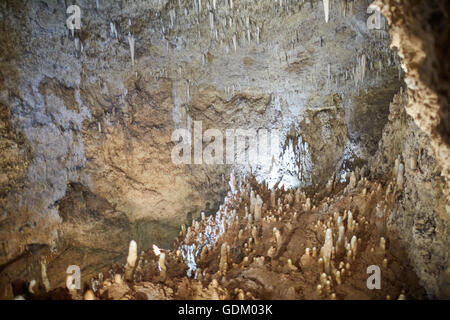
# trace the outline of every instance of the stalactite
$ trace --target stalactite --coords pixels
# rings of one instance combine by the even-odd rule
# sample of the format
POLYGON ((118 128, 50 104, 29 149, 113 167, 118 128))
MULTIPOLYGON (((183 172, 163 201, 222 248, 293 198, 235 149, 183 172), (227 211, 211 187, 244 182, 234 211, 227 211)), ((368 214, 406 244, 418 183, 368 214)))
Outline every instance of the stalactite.
POLYGON ((214 14, 213 12, 209 12, 209 17, 210 27, 212 31, 214 28, 214 14))
POLYGON ((325 20, 327 24, 329 20, 329 15, 330 5, 329 0, 323 0, 323 4, 324 10, 325 20))
POLYGON ((134 58, 135 42, 134 37, 129 33, 127 38, 128 40, 129 45, 130 49, 130 54, 132 62, 132 66, 134 66, 134 58))
POLYGON ((398 190, 402 190, 404 185, 404 167, 403 163, 400 163, 398 167, 397 179, 396 181, 398 190))
POLYGON ((171 9, 169 12, 170 22, 169 28, 171 29, 174 27, 175 17, 176 19, 176 14, 175 10, 171 9))

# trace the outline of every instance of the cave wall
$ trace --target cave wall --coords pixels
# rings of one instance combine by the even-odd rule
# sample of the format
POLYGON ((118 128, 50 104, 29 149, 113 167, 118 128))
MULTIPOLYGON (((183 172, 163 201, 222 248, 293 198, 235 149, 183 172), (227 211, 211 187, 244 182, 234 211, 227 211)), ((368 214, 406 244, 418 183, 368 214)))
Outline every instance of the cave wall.
MULTIPOLYGON (((445 179, 441 175, 442 167, 437 160, 428 135, 419 129, 412 117, 407 114, 408 95, 403 91, 395 96, 390 106, 389 120, 384 129, 376 155, 370 160, 371 178, 385 180, 387 184, 393 185, 396 178, 395 165, 396 160, 404 164, 405 180, 404 187, 397 193, 395 205, 388 219, 388 229, 398 237, 405 247, 412 265, 422 284, 426 290, 430 298, 448 298, 448 291, 450 284, 448 277, 449 252, 450 244, 448 221, 445 219, 446 205, 447 198, 444 193, 445 179)), ((385 204, 379 203, 381 209, 385 204)))
POLYGON ((442 174, 446 181, 446 195, 449 196, 450 156, 450 142, 449 138, 450 126, 450 101, 450 82, 449 78, 450 64, 448 60, 449 38, 449 28, 448 19, 450 12, 450 6, 447 2, 434 0, 428 1, 400 0, 402 1, 376 1, 377 5, 389 21, 392 38, 391 46, 397 48, 401 61, 402 68, 405 72, 405 80, 409 97, 407 107, 407 112, 414 120, 420 129, 429 135, 432 146, 438 160, 442 167, 442 174))
POLYGON ((402 147, 403 157, 419 159, 425 164, 418 174, 410 172, 407 193, 399 212, 394 218, 394 223, 401 225, 400 232, 410 247, 410 254, 418 274, 423 280, 429 294, 448 299, 450 290, 450 270, 449 259, 448 226, 450 215, 450 176, 449 117, 450 86, 449 77, 450 65, 448 60, 449 32, 448 18, 450 14, 450 5, 445 1, 426 1, 403 0, 399 1, 375 1, 376 4, 389 21, 392 38, 391 46, 398 49, 402 68, 405 72, 405 79, 407 98, 405 104, 406 113, 414 120, 414 126, 409 122, 403 126, 405 142, 398 142, 402 147))

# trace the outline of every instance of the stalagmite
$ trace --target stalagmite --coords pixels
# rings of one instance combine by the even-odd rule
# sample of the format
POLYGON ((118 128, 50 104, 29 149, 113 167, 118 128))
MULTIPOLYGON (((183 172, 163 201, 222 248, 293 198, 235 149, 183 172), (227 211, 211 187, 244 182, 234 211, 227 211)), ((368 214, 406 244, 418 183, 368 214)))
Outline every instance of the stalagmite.
POLYGON ((280 231, 276 228, 274 226, 273 230, 273 234, 274 234, 275 241, 278 247, 280 247, 282 243, 281 239, 281 235, 280 231))
POLYGON ((354 227, 352 212, 350 211, 348 211, 347 224, 347 229, 351 234, 353 231, 353 225, 354 227))
POLYGON ((320 282, 322 286, 323 287, 325 288, 326 286, 326 282, 329 280, 327 280, 328 278, 326 273, 321 273, 320 276, 320 282))
POLYGON ((255 222, 259 222, 261 220, 262 212, 261 214, 263 202, 260 196, 258 194, 256 198, 254 214, 255 222))
POLYGON ((223 276, 224 275, 225 275, 227 271, 228 267, 227 247, 227 244, 228 243, 224 242, 221 247, 220 256, 219 266, 219 270, 223 276))
POLYGON ((48 278, 47 275, 47 268, 45 260, 41 260, 41 274, 42 282, 46 291, 49 292, 51 289, 50 283, 48 278))
POLYGON ((329 280, 328 279, 325 283, 325 288, 327 293, 330 293, 331 291, 331 281, 329 280))
POLYGON ((186 237, 186 228, 185 224, 182 224, 181 227, 181 234, 183 238, 186 237))
POLYGON ((356 187, 357 181, 356 176, 354 172, 351 172, 350 176, 350 180, 348 185, 349 189, 354 189, 356 187))
POLYGON ((237 185, 235 175, 233 170, 230 174, 230 179, 229 184, 232 194, 236 194, 237 192, 237 185))
POLYGON ((200 258, 201 260, 205 260, 208 253, 208 249, 207 246, 203 246, 202 250, 201 251, 200 258))
POLYGON ((276 197, 275 190, 273 189, 271 189, 270 198, 270 204, 271 208, 275 208, 276 206, 276 197))
POLYGON ((301 198, 301 192, 300 188, 297 188, 295 192, 295 202, 296 204, 300 204, 301 198))
POLYGON ((346 256, 347 262, 351 262, 352 261, 353 253, 351 249, 349 248, 347 248, 346 256))
POLYGON ((195 272, 195 274, 194 278, 201 281, 202 279, 202 272, 200 268, 197 268, 195 272))
POLYGON ((117 284, 121 284, 123 283, 122 276, 118 273, 114 275, 114 283, 117 284))
POLYGON ((250 214, 254 214, 255 206, 256 202, 256 198, 255 194, 253 190, 251 190, 250 195, 250 214))
POLYGON ((329 274, 331 265, 330 266, 331 260, 331 251, 333 247, 333 234, 330 228, 328 228, 325 234, 325 243, 323 246, 321 251, 324 264, 324 269, 327 274, 329 274))
POLYGON ((28 290, 31 294, 35 294, 34 289, 35 284, 36 286, 36 280, 32 279, 29 284, 28 289, 28 290))
POLYGON ((84 300, 96 300, 95 296, 92 290, 88 289, 84 294, 84 300))
POLYGON ((326 185, 326 189, 328 193, 331 193, 333 189, 334 181, 334 179, 332 178, 329 180, 328 181, 326 185))
POLYGON ((322 295, 322 285, 318 284, 320 285, 317 285, 316 290, 319 295, 322 295))
POLYGON ((324 271, 324 260, 323 258, 319 258, 318 261, 318 269, 319 273, 323 273, 324 271))
POLYGON ((251 233, 256 245, 258 244, 258 230, 256 226, 253 226, 252 231, 251 233))
POLYGON ((276 252, 276 248, 273 246, 269 248, 267 252, 267 255, 272 258, 274 257, 276 252))
POLYGON ((306 202, 304 206, 304 210, 308 212, 309 211, 311 210, 311 201, 309 197, 308 199, 307 197, 306 202))
POLYGON ((253 223, 253 216, 250 212, 248 215, 248 226, 250 227, 253 223))
POLYGON ((127 258, 127 262, 125 268, 125 279, 129 281, 133 280, 133 274, 137 259, 137 245, 135 241, 131 239, 129 246, 129 250, 127 258))
POLYGON ((287 267, 292 271, 296 271, 299 269, 295 266, 294 266, 291 259, 288 259, 287 262, 287 267))
POLYGON ((306 266, 310 265, 311 261, 311 257, 310 250, 309 248, 306 248, 304 253, 300 260, 300 262, 302 266, 306 266))
POLYGON ((336 283, 340 285, 342 282, 341 277, 341 273, 340 271, 336 271, 335 275, 336 283))
POLYGON ((384 237, 382 237, 380 238, 379 249, 381 254, 384 254, 386 250, 386 242, 384 237))
POLYGON ((353 257, 353 259, 354 261, 357 253, 357 237, 355 236, 354 235, 351 239, 351 240, 350 244, 353 257))
POLYGON ((342 224, 341 226, 340 224, 338 234, 338 238, 336 244, 336 255, 340 256, 340 255, 344 253, 345 245, 344 241, 345 237, 345 228, 342 224))
POLYGON ((165 253, 163 252, 161 252, 159 258, 158 264, 160 272, 160 277, 162 281, 165 281, 166 277, 166 272, 165 257, 165 253))

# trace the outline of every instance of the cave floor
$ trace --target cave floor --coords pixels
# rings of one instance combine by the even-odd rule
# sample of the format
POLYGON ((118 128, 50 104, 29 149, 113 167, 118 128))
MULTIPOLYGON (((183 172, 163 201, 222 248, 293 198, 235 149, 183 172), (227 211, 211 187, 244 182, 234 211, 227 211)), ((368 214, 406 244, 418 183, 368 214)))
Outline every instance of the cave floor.
POLYGON ((159 272, 158 257, 154 251, 141 252, 137 266, 133 270, 132 279, 126 279, 124 266, 117 265, 111 266, 108 277, 101 274, 80 290, 69 291, 63 287, 50 292, 31 295, 31 299, 232 299, 358 299, 425 299, 426 295, 396 234, 389 230, 386 223, 394 203, 400 195, 395 186, 388 181, 370 181, 363 178, 353 188, 344 184, 316 193, 309 190, 293 192, 278 189, 275 196, 280 201, 275 207, 263 208, 262 220, 249 222, 245 207, 250 205, 250 187, 258 193, 265 204, 270 204, 271 192, 267 186, 249 182, 234 195, 230 193, 216 216, 205 217, 187 229, 183 228, 175 242, 174 250, 166 252, 166 276, 159 272), (325 233, 329 227, 334 240, 329 267, 324 264, 325 233), (191 277, 187 276, 186 248, 190 246, 196 249, 196 268, 191 277), (377 266, 381 270, 379 288, 369 289, 367 282, 373 271, 368 271, 368 266, 377 266), (337 242, 339 230, 338 224, 344 226, 345 238, 339 250, 337 242), (204 249, 207 235, 211 233, 209 249, 204 249), (216 227, 222 223, 224 227, 223 233, 216 227), (351 240, 354 235, 356 241, 356 249, 351 240), (385 239, 384 247, 381 238, 385 239), (305 253, 307 247, 309 254, 305 253))

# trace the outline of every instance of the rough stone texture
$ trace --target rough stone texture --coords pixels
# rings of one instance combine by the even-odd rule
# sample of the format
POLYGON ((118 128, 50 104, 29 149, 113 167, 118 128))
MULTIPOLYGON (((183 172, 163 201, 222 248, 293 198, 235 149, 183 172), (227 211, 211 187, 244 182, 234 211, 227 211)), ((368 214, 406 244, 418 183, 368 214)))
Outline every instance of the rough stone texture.
POLYGON ((405 167, 405 184, 398 197, 388 221, 389 228, 397 234, 406 247, 413 266, 427 292, 430 297, 448 298, 448 289, 450 284, 445 277, 445 272, 448 267, 450 250, 449 226, 445 216, 445 206, 447 198, 443 192, 445 181, 441 174, 442 167, 437 161, 428 135, 420 130, 414 121, 407 113, 408 95, 404 93, 397 94, 390 106, 389 122, 384 129, 377 153, 369 165, 372 170, 373 178, 386 178, 389 184, 396 180, 395 172, 395 161, 398 156, 405 167), (411 165, 411 161, 416 161, 416 168, 411 165))
MULTIPOLYGON (((400 1, 375 1, 378 6, 389 21, 392 38, 391 46, 398 48, 398 53, 402 60, 402 67, 405 72, 405 81, 407 85, 409 98, 407 108, 408 114, 412 116, 419 128, 428 134, 437 158, 442 167, 442 174, 446 180, 445 192, 448 198, 450 194, 450 83, 449 75, 450 71, 450 63, 448 58, 449 46, 449 28, 448 18, 450 14, 450 6, 448 2, 435 0, 430 1, 402 0, 400 1)), ((446 219, 450 217, 449 209, 447 209, 446 219)), ((450 208, 450 203, 445 204, 450 208)))

